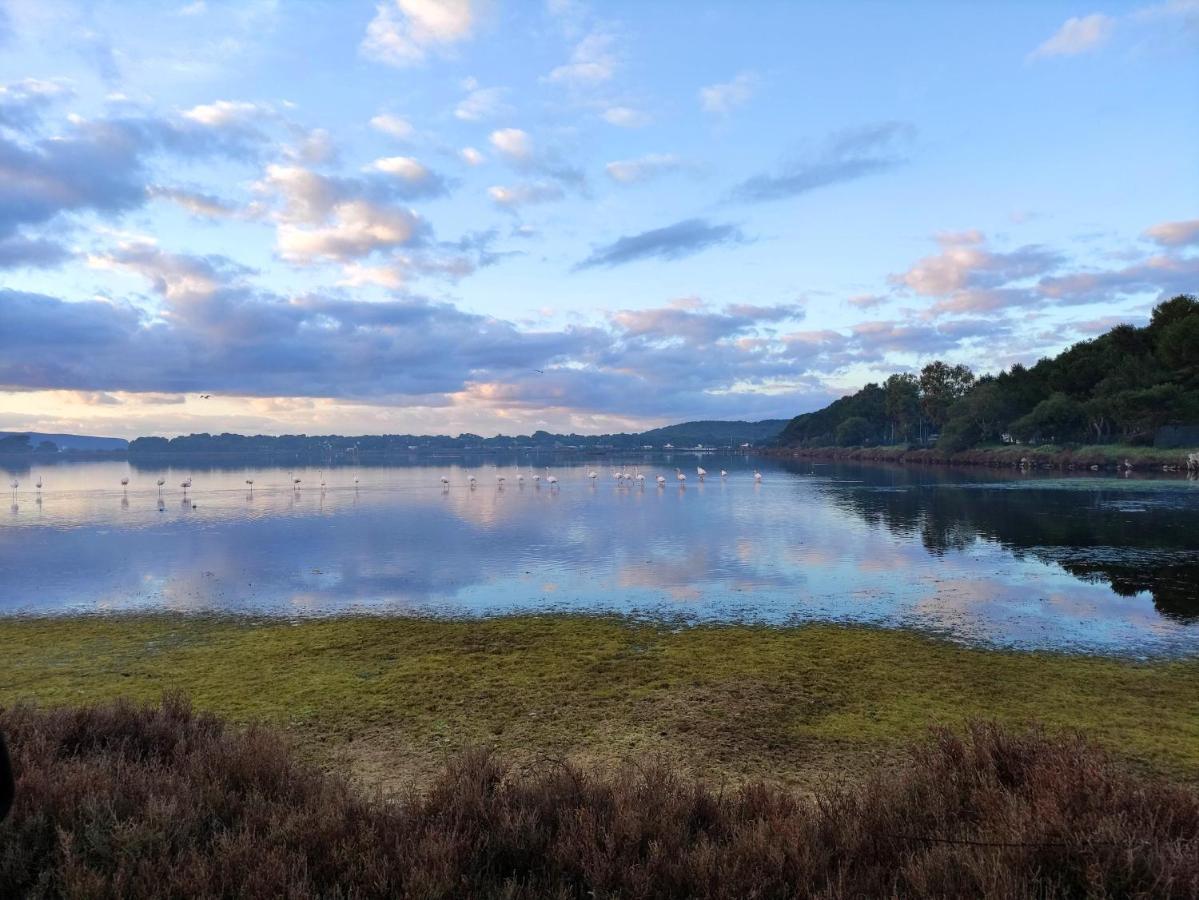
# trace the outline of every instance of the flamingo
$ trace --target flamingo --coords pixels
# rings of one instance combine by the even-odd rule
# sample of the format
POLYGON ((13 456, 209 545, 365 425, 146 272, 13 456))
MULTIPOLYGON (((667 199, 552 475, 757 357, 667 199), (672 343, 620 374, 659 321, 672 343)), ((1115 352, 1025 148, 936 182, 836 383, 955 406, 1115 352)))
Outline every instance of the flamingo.
POLYGON ((666 483, 666 478, 659 474, 656 478, 656 482, 659 487, 664 487, 666 483))
POLYGON ((192 478, 190 475, 186 480, 182 481, 180 485, 183 490, 185 497, 188 490, 192 485, 192 478))
POLYGON ((450 481, 447 476, 444 475, 440 477, 440 482, 444 488, 448 488, 450 481))
POLYGON ((245 483, 249 488, 251 495, 253 492, 254 479, 245 479, 245 483))
POLYGON ((760 483, 762 480, 762 475, 759 470, 754 469, 754 478, 755 482, 760 483))
POLYGON ((121 486, 122 484, 123 489, 127 489, 127 486, 129 482, 129 477, 122 477, 120 480, 121 486))
POLYGON ((160 477, 156 480, 156 484, 160 494, 165 483, 165 477, 160 477))
POLYGON ((41 476, 40 475, 35 485, 36 489, 39 493, 42 489, 43 483, 41 476))
POLYGON ((722 469, 720 471, 720 477, 723 479, 727 477, 728 473, 726 470, 722 469))
POLYGON ((640 487, 643 489, 645 481, 645 475, 639 472, 635 475, 635 479, 640 487))
POLYGON ((292 481, 293 483, 293 491, 298 491, 299 486, 303 481, 299 478, 293 477, 292 481))
POLYGON ((697 467, 697 474, 701 482, 706 478, 707 472, 703 467, 697 467))
POLYGON ((326 487, 326 481, 323 475, 323 470, 321 470, 319 474, 320 480, 320 486, 323 492, 326 487))
POLYGON ((546 470, 546 481, 552 488, 558 485, 558 478, 549 473, 549 468, 547 465, 546 470))
POLYGON ((468 477, 469 486, 472 490, 476 487, 476 483, 477 479, 474 475, 468 477))
POLYGON ((505 481, 505 476, 501 475, 497 475, 497 485, 499 489, 503 488, 505 481))
POLYGON ((593 470, 588 473, 588 476, 591 480, 594 483, 598 476, 596 471, 593 470))
POLYGON ((524 477, 523 473, 518 473, 517 478, 518 483, 523 487, 524 477))
POLYGON ((680 469, 676 468, 676 479, 680 485, 684 484, 686 480, 686 476, 680 469))
POLYGON ((13 492, 14 498, 15 499, 17 491, 19 487, 19 480, 14 479, 10 482, 10 486, 13 492))
POLYGON ((359 479, 356 475, 353 480, 353 482, 356 488, 359 484, 359 479))

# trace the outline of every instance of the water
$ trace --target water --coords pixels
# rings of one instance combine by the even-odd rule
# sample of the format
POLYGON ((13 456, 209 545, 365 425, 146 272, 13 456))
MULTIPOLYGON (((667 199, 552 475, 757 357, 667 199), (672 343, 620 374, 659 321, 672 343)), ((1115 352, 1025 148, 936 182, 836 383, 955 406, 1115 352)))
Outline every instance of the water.
POLYGON ((159 469, 114 462, 80 463, 5 474, 23 482, 6 515, 0 506, 0 614, 170 610, 298 616, 358 612, 481 616, 516 611, 616 612, 686 621, 849 622, 920 628, 973 644, 1150 655, 1199 653, 1199 484, 1175 478, 1052 477, 1004 472, 776 463, 749 458, 677 455, 625 461, 649 475, 644 489, 615 482, 610 461, 553 461, 558 488, 534 484, 532 464, 451 462, 336 469, 320 470, 238 466, 159 469), (697 481, 695 465, 731 473, 697 481), (688 472, 686 487, 676 485, 674 466, 688 472), (179 483, 190 474, 195 480, 185 499, 179 483), (32 485, 40 474, 46 482, 39 499, 32 485), (652 483, 658 472, 669 476, 663 490, 652 483), (751 478, 755 464, 764 471, 761 485, 751 478))

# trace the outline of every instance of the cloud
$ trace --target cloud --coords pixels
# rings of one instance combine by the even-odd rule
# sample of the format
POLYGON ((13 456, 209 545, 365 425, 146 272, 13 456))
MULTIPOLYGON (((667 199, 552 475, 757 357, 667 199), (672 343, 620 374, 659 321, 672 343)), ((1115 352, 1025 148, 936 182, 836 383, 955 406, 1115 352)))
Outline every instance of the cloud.
POLYGON ((729 82, 713 84, 700 89, 699 94, 700 104, 704 111, 716 114, 726 114, 749 101, 757 87, 758 81, 757 75, 751 72, 742 72, 729 82))
POLYGON ((574 49, 569 63, 553 69, 548 77, 548 81, 568 84, 572 86, 591 86, 611 79, 615 71, 617 60, 611 49, 614 40, 611 35, 597 32, 589 35, 579 42, 574 49))
POLYGON ((426 184, 436 177, 427 167, 412 157, 394 156, 375 160, 371 165, 372 169, 394 176, 415 185, 426 184))
POLYGON ((503 99, 507 92, 505 88, 499 87, 473 88, 464 99, 457 104, 454 111, 455 117, 463 121, 481 121, 494 118, 507 113, 510 109, 503 99))
POLYGON ((516 128, 506 128, 493 131, 489 136, 489 140, 494 149, 509 160, 519 162, 529 162, 533 157, 533 145, 531 137, 527 132, 516 128))
POLYGON ((243 213, 233 204, 208 194, 163 186, 151 186, 148 190, 149 196, 167 200, 176 204, 198 218, 216 219, 235 218, 243 213))
POLYGON ((359 199, 340 202, 333 206, 328 224, 313 228, 305 228, 286 223, 280 225, 277 234, 278 249, 283 259, 306 265, 320 260, 349 261, 377 252, 411 244, 420 232, 420 221, 412 210, 385 206, 359 199))
POLYGON ((755 175, 733 188, 731 195, 733 199, 745 202, 761 202, 797 196, 820 188, 889 170, 906 162, 905 150, 914 135, 914 127, 906 123, 889 122, 842 131, 827 138, 819 152, 806 159, 794 161, 777 173, 755 175))
POLYGON ((471 166, 478 166, 486 161, 486 157, 474 147, 464 147, 459 152, 460 158, 466 163, 471 166))
POLYGON ((25 130, 35 123, 46 109, 59 100, 70 96, 71 92, 67 87, 59 82, 28 78, 21 81, 0 86, 0 127, 7 127, 19 130, 25 130))
POLYGON ((48 268, 56 266, 68 259, 72 254, 62 245, 52 240, 44 238, 31 238, 18 235, 13 235, 6 238, 0 238, 0 271, 21 268, 48 268))
POLYGON ((636 159, 610 162, 605 167, 608 176, 618 183, 629 184, 677 171, 683 168, 683 162, 674 154, 650 154, 636 159))
POLYGON ((565 195, 560 185, 546 181, 522 183, 510 186, 493 186, 488 189, 488 194, 494 203, 503 208, 510 210, 526 205, 557 201, 565 195))
POLYGON ((731 224, 714 224, 702 219, 689 219, 664 227, 622 237, 611 243, 597 248, 585 259, 575 266, 576 270, 598 267, 610 267, 646 259, 677 260, 714 246, 743 243, 745 238, 740 229, 731 224))
POLYGON ((1111 17, 1100 13, 1096 13, 1081 17, 1071 17, 1064 22, 1057 32, 1039 46, 1030 54, 1029 59, 1033 60, 1064 56, 1073 56, 1092 51, 1104 45, 1109 39, 1115 27, 1116 21, 1111 17))
POLYGON ((650 123, 650 117, 642 111, 626 106, 611 106, 603 111, 602 117, 607 123, 618 127, 629 128, 642 127, 650 123))
POLYGON ((376 14, 369 24, 361 46, 362 53, 370 59, 397 67, 411 66, 424 62, 429 52, 459 43, 471 37, 477 21, 476 5, 469 0, 385 0, 376 7, 376 14))
POLYGON ((1182 247, 1199 245, 1199 219, 1191 220, 1160 223, 1149 228, 1144 233, 1147 238, 1162 246, 1169 247, 1182 247))
POLYGON ((1097 303, 1144 294, 1154 293, 1163 298, 1174 294, 1194 292, 1195 285, 1199 283, 1199 257, 1185 257, 1162 254, 1149 257, 1124 267, 1110 270, 1084 271, 1043 278, 1037 285, 1037 289, 1046 297, 1065 303, 1097 303))
POLYGON ((274 111, 270 106, 246 101, 237 101, 220 100, 210 103, 198 105, 182 112, 182 117, 205 126, 214 128, 251 127, 264 116, 274 116, 274 111))
POLYGON ((381 113, 371 118, 370 123, 372 128, 399 140, 409 140, 415 135, 415 129, 406 119, 389 113, 381 113))
POLYGON ((919 295, 946 298, 973 289, 994 288, 1015 281, 1045 274, 1059 267, 1065 261, 1059 254, 1037 245, 1026 245, 1006 254, 986 249, 984 236, 978 229, 957 233, 942 232, 935 237, 942 250, 938 254, 922 258, 903 273, 891 275, 888 279, 892 285, 909 289, 919 295))

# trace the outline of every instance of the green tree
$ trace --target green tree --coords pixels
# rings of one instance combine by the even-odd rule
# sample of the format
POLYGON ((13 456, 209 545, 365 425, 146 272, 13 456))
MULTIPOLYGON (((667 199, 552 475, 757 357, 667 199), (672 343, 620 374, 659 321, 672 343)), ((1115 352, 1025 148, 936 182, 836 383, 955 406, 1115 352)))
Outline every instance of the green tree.
POLYGON ((970 369, 963 365, 950 366, 939 359, 923 367, 920 375, 921 405, 925 416, 938 428, 947 422, 949 410, 953 403, 962 397, 974 382, 974 376, 970 369))
POLYGON ((895 443, 897 439, 907 439, 920 414, 919 379, 912 373, 898 373, 888 377, 882 386, 885 392, 885 409, 888 422, 891 428, 891 442, 895 443))
POLYGON ((1040 403, 1029 413, 1012 423, 1011 432, 1023 440, 1047 440, 1057 442, 1069 441, 1085 433, 1087 426, 1087 416, 1081 404, 1063 392, 1058 392, 1040 403))
POLYGON ((865 418, 861 416, 853 416, 840 423, 836 430, 836 441, 838 446, 860 446, 869 442, 872 431, 871 423, 865 418))

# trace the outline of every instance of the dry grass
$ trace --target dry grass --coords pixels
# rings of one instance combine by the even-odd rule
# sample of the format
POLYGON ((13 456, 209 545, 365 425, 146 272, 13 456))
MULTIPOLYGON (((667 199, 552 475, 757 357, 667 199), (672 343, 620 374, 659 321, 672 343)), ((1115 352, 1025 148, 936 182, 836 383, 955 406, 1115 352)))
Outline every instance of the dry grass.
POLYGON ((19 787, 14 816, 0 828, 0 896, 94 898, 196 897, 461 898, 1108 897, 1193 897, 1199 894, 1199 796, 1194 790, 1130 774, 1087 741, 974 723, 962 735, 943 731, 916 746, 899 767, 876 772, 861 786, 825 789, 812 799, 763 783, 716 789, 657 763, 595 772, 549 762, 519 773, 486 752, 467 752, 442 769, 427 791, 392 802, 362 799, 343 780, 295 762, 278 736, 261 728, 238 729, 175 698, 147 708, 125 702, 45 712, 22 706, 0 711, 0 725, 11 736, 19 787))

